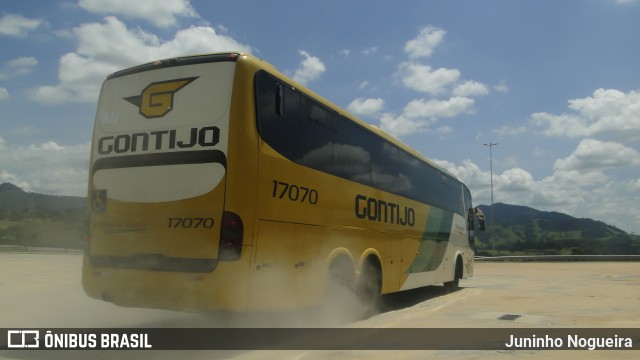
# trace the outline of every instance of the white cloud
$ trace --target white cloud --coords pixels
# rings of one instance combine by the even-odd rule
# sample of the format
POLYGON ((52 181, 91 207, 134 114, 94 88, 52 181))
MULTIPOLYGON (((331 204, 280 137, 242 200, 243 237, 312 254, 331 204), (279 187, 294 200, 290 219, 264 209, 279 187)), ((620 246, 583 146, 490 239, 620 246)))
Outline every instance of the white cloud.
POLYGON ((21 57, 16 59, 15 59, 8 62, 8 66, 11 68, 16 69, 31 68, 37 65, 38 63, 37 59, 33 57, 21 57))
POLYGON ((143 19, 158 27, 168 27, 176 25, 178 16, 185 17, 198 18, 199 16, 193 8, 188 0, 165 0, 161 1, 151 0, 138 0, 134 1, 128 0, 80 0, 78 4, 82 8, 90 12, 103 15, 118 15, 133 19, 143 19))
POLYGON ((450 126, 440 126, 434 130, 430 127, 440 119, 455 117, 460 115, 473 113, 473 108, 475 101, 470 97, 485 95, 490 93, 489 87, 485 84, 471 80, 460 82, 461 72, 456 69, 440 68, 434 69, 429 65, 420 62, 419 59, 431 57, 436 47, 443 41, 446 32, 442 29, 432 26, 427 26, 421 29, 417 37, 407 42, 404 49, 410 60, 401 62, 398 66, 395 76, 406 88, 419 92, 435 96, 445 94, 451 94, 449 100, 433 99, 415 99, 410 101, 399 114, 391 112, 383 114, 380 120, 382 129, 396 136, 401 136, 422 131, 434 131, 439 134, 443 135, 454 131, 450 126))
POLYGON ((532 175, 528 172, 520 168, 513 168, 508 170, 507 170, 497 177, 501 190, 511 193, 517 193, 528 192, 531 188, 535 186, 535 182, 532 175))
POLYGON ((42 23, 42 19, 34 19, 26 18, 20 15, 12 14, 5 14, 0 20, 0 35, 4 35, 18 37, 25 37, 29 31, 34 30, 39 27, 42 23))
POLYGON ((528 128, 522 125, 521 126, 515 127, 503 126, 497 129, 493 129, 492 132, 497 134, 501 136, 515 136, 527 132, 528 128))
POLYGON ((378 52, 378 47, 369 47, 371 48, 367 48, 362 51, 362 54, 366 56, 372 55, 378 52))
POLYGON ((434 121, 428 121, 430 120, 412 118, 404 115, 398 115, 391 113, 384 113, 380 120, 381 128, 388 133, 398 137, 410 134, 416 132, 421 132, 426 130, 434 121))
POLYGON ((33 57, 22 57, 15 59, 8 62, 6 64, 0 72, 0 79, 8 79, 17 76, 27 75, 32 71, 34 67, 38 65, 38 61, 33 57))
POLYGON ((634 149, 615 142, 606 142, 593 139, 583 139, 579 144, 574 152, 568 157, 564 159, 558 159, 553 167, 557 170, 563 170, 568 171, 575 170, 580 171, 601 170, 607 168, 636 166, 640 165, 640 152, 634 149))
POLYGON ((441 68, 434 70, 428 65, 412 62, 403 62, 399 67, 398 75, 401 79, 403 84, 408 88, 419 92, 428 93, 433 95, 445 92, 448 87, 459 79, 460 75, 460 71, 456 69, 451 69, 441 68))
POLYGON ((573 137, 588 135, 584 130, 584 124, 582 119, 575 115, 565 114, 559 115, 555 115, 543 112, 535 113, 531 116, 533 124, 540 126, 548 126, 544 133, 548 136, 558 136, 567 135, 573 137))
POLYGON ((33 91, 32 98, 42 103, 54 103, 68 101, 81 101, 92 102, 97 100, 100 87, 106 76, 115 71, 139 64, 159 59, 194 54, 213 52, 234 51, 250 52, 251 48, 238 42, 227 36, 219 34, 211 27, 192 27, 177 31, 173 39, 164 42, 155 35, 138 29, 128 29, 125 24, 115 17, 110 16, 105 18, 103 23, 94 23, 84 24, 74 29, 74 34, 79 41, 76 51, 63 55, 60 59, 58 74, 59 84, 40 86, 33 91))
POLYGON ((490 92, 488 87, 484 84, 476 81, 467 81, 460 84, 455 87, 452 94, 456 96, 461 96, 465 97, 486 95, 490 92))
POLYGON ((536 158, 545 158, 553 156, 553 152, 547 147, 537 147, 539 146, 535 147, 532 153, 532 155, 536 158))
POLYGON ((302 84, 306 85, 310 82, 318 78, 326 71, 326 67, 319 58, 311 55, 307 52, 302 50, 298 52, 303 58, 303 59, 299 67, 295 72, 293 76, 294 80, 302 84))
POLYGON ((70 146, 57 144, 51 141, 40 144, 26 145, 11 145, 0 137, 0 149, 3 155, 0 159, 0 182, 11 182, 28 191, 40 192, 49 194, 64 195, 86 196, 87 186, 90 143, 70 146))
POLYGON ((0 87, 0 101, 8 99, 10 97, 9 93, 7 89, 3 87, 0 87))
POLYGON ((359 84, 358 88, 359 90, 363 90, 369 87, 370 86, 370 82, 368 81, 363 81, 363 82, 359 84))
POLYGON ((545 113, 536 113, 532 115, 532 122, 537 125, 546 128, 545 134, 549 136, 561 136, 578 137, 602 135, 610 135, 619 139, 636 140, 640 139, 640 92, 632 91, 626 93, 612 89, 599 89, 593 92, 593 96, 569 101, 569 107, 576 113, 556 115, 545 113))
POLYGON ((507 85, 506 80, 502 79, 497 85, 494 85, 494 90, 496 90, 498 92, 505 93, 509 92, 509 89, 507 85))
MULTIPOLYGON (((441 118, 449 118, 464 114, 473 113, 474 100, 469 98, 461 97, 453 97, 447 100, 426 99, 414 99, 407 104, 400 115, 389 113, 384 113, 381 118, 381 128, 393 135, 399 137, 413 133, 426 131, 441 118)), ((439 133, 446 133, 452 131, 448 126, 440 129, 439 133)))
POLYGON ((411 59, 422 58, 426 58, 430 57, 435 49, 442 41, 446 33, 443 29, 429 25, 422 28, 417 37, 405 43, 404 50, 409 56, 411 59))
POLYGON ((445 135, 450 133, 453 132, 453 128, 449 127, 451 126, 444 125, 446 126, 442 126, 436 129, 435 132, 440 135, 445 135))
POLYGON ((357 116, 371 116, 375 115, 381 111, 384 107, 384 100, 380 98, 372 99, 357 98, 348 105, 347 110, 357 116))
MULTIPOLYGON (((541 180, 535 182, 528 195, 522 198, 524 204, 543 210, 555 210, 571 214, 577 216, 584 213, 584 208, 594 200, 589 195, 595 188, 603 185, 608 179, 603 173, 599 172, 555 171, 552 175, 541 180)), ((517 198, 506 192, 506 196, 509 202, 516 203, 517 198)))
POLYGON ((474 104, 474 100, 466 97, 453 97, 447 100, 440 100, 432 99, 428 100, 422 99, 415 99, 411 101, 405 106, 404 115, 411 118, 427 118, 431 119, 440 118, 450 118, 462 114, 471 112, 474 104))

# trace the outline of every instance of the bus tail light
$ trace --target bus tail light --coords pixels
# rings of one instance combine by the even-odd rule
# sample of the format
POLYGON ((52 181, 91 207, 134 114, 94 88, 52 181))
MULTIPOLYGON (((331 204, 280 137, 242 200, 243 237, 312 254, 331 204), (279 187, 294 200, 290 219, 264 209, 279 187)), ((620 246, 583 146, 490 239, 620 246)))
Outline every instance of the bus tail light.
POLYGON ((241 218, 237 214, 224 211, 222 217, 220 235, 219 254, 218 256, 219 260, 237 260, 240 258, 243 240, 243 223, 241 218))

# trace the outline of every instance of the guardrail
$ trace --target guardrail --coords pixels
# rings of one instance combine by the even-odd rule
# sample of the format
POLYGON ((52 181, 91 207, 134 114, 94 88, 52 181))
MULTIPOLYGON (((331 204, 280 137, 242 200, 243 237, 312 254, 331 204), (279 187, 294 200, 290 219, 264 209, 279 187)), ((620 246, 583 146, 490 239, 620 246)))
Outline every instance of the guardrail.
POLYGON ((522 256, 511 256, 475 257, 475 261, 482 262, 519 262, 540 261, 544 262, 563 261, 567 262, 576 261, 640 261, 640 255, 524 255, 522 256))

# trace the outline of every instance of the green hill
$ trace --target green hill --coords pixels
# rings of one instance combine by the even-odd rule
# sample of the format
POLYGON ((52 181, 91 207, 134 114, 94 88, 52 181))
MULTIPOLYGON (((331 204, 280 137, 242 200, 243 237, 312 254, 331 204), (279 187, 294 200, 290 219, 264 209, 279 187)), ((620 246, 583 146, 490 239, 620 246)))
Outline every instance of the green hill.
POLYGON ((48 195, 28 192, 10 183, 2 183, 0 187, 0 245, 12 245, 26 248, 33 247, 47 247, 77 249, 82 249, 86 230, 86 214, 85 207, 86 199, 82 197, 48 195))
POLYGON ((8 211, 23 210, 34 211, 43 209, 56 211, 74 209, 80 209, 85 207, 86 201, 84 197, 64 196, 47 195, 43 194, 27 192, 17 186, 10 183, 2 183, 0 186, 0 210, 10 210, 8 211))
POLYGON ((493 209, 489 206, 478 206, 487 216, 487 232, 477 232, 477 254, 488 256, 494 254, 494 246, 496 255, 513 255, 538 254, 557 255, 580 254, 604 254, 609 255, 640 254, 640 236, 632 235, 614 226, 587 218, 576 218, 562 213, 541 211, 528 207, 498 203, 493 205, 493 209))

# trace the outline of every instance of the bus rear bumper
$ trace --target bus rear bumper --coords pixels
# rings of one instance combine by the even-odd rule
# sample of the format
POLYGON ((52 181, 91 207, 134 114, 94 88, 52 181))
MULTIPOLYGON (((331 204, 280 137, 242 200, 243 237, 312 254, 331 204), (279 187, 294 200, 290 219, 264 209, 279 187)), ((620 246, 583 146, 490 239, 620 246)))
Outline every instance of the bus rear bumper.
POLYGON ((163 271, 116 267, 99 267, 93 266, 90 257, 85 254, 82 279, 84 291, 89 297, 114 303, 119 306, 149 308, 184 311, 235 310, 240 311, 246 309, 247 291, 247 266, 243 261, 231 262, 218 262, 218 270, 210 272, 185 272, 163 271), (223 267, 228 269, 220 271, 223 267))

